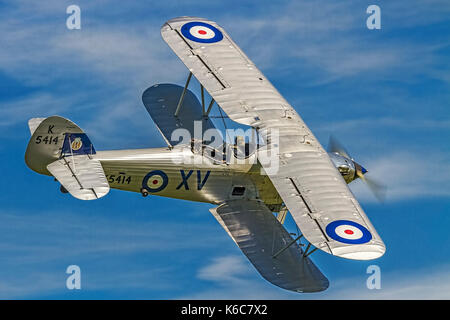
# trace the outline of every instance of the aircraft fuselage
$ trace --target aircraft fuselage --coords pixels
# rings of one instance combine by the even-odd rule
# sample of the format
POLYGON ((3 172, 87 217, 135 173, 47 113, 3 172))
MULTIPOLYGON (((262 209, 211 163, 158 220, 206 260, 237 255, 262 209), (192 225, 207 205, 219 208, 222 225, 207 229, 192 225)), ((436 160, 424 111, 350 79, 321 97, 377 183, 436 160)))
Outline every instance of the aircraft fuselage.
POLYGON ((116 189, 141 193, 145 191, 150 195, 156 195, 165 197, 218 204, 230 199, 260 199, 275 211, 279 211, 282 201, 273 185, 267 176, 261 174, 261 167, 255 160, 253 155, 239 163, 221 163, 201 155, 192 152, 188 146, 180 146, 172 149, 166 148, 161 148, 126 150, 98 151, 93 157, 101 162, 110 187, 116 189))

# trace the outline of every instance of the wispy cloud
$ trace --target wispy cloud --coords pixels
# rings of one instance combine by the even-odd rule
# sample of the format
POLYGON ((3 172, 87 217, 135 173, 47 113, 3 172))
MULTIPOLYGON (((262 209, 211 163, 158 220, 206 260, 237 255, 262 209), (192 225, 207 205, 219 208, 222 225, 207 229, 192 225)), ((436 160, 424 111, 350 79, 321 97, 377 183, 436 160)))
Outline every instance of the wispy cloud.
POLYGON ((211 285, 211 289, 207 289, 203 291, 192 293, 178 298, 180 299, 230 299, 230 297, 234 299, 268 299, 287 298, 293 295, 286 291, 275 287, 262 278, 244 256, 230 255, 213 258, 210 262, 199 269, 197 273, 197 278, 201 280, 205 281, 211 285))
POLYGON ((18 212, 10 213, 2 211, 0 215, 0 232, 2 236, 0 247, 0 255, 8 258, 2 260, 2 272, 0 276, 0 298, 30 297, 35 294, 48 295, 54 291, 65 292, 65 268, 71 264, 80 265, 84 279, 83 283, 87 291, 113 289, 117 291, 127 288, 146 288, 150 287, 154 290, 171 287, 178 269, 182 267, 183 258, 180 258, 177 264, 172 266, 154 260, 156 256, 162 256, 169 261, 171 253, 181 250, 194 252, 220 246, 222 239, 216 236, 216 229, 210 228, 207 224, 166 221, 157 221, 150 219, 143 220, 117 217, 113 219, 86 215, 81 212, 74 214, 66 211, 45 213, 41 212, 25 213, 18 212), (142 259, 148 260, 147 265, 142 264, 142 259), (84 268, 87 264, 89 269, 84 268))
MULTIPOLYGON (((142 104, 141 95, 146 88, 156 83, 167 82, 176 82, 184 78, 187 71, 160 38, 159 23, 148 26, 147 22, 141 21, 130 23, 104 23, 92 24, 92 17, 87 14, 83 18, 86 24, 79 30, 70 31, 64 26, 65 8, 63 3, 56 2, 38 7, 19 2, 8 11, 0 14, 0 27, 3 31, 0 43, 3 49, 0 53, 0 71, 30 87, 39 89, 2 104, 2 121, 0 125, 10 127, 27 121, 31 116, 44 116, 56 114, 67 116, 77 112, 78 119, 71 119, 76 122, 83 121, 90 126, 84 130, 92 132, 95 139, 108 148, 122 147, 124 141, 129 140, 131 146, 136 146, 136 141, 146 136, 149 141, 139 147, 147 145, 153 135, 159 135, 155 127, 150 125, 151 121, 142 104), (122 130, 131 126, 136 130, 122 130), (26 16, 26 20, 18 18, 26 16)), ((82 13, 98 14, 98 7, 87 4, 82 6, 82 13)))
POLYGON ((308 2, 293 2, 282 5, 277 4, 264 19, 258 16, 252 17, 228 16, 219 21, 248 52, 250 56, 264 69, 279 73, 284 71, 301 70, 309 75, 309 79, 305 79, 299 74, 301 81, 311 85, 320 85, 340 79, 365 74, 365 78, 388 79, 405 79, 426 74, 446 81, 445 73, 439 71, 443 68, 437 61, 445 61, 443 57, 439 60, 439 49, 449 44, 434 41, 419 44, 415 42, 414 37, 394 36, 394 40, 386 41, 386 37, 381 37, 380 33, 394 33, 414 25, 417 17, 421 17, 419 24, 445 21, 445 12, 449 6, 442 1, 436 1, 436 7, 417 1, 408 5, 406 12, 400 9, 404 4, 381 4, 382 12, 389 12, 389 15, 383 15, 383 29, 378 33, 367 30, 365 23, 368 16, 364 11, 367 7, 356 1, 333 3, 322 1, 312 3, 308 2), (391 12, 396 18, 395 22, 390 20, 391 12), (444 12, 437 9, 443 6, 444 12))
POLYGON ((55 260, 66 257, 75 257, 85 255, 107 254, 111 252, 125 254, 148 250, 152 251, 171 250, 193 247, 209 247, 215 244, 212 230, 200 224, 193 224, 187 227, 185 223, 153 221, 125 221, 118 218, 113 220, 100 217, 91 217, 75 214, 59 212, 53 213, 38 213, 34 211, 33 215, 14 214, 2 212, 0 216, 1 224, 0 229, 5 238, 13 240, 17 234, 27 234, 31 236, 20 241, 3 241, 0 246, 0 251, 22 253, 9 259, 8 264, 16 264, 20 262, 35 262, 55 260), (189 239, 180 242, 173 238, 172 232, 182 239, 189 239), (34 243, 33 239, 42 237, 41 243, 34 243), (195 234, 203 234, 202 239, 190 236, 195 234), (72 246, 74 238, 78 240, 72 246), (205 237, 211 237, 207 242, 205 237), (68 246, 72 250, 66 250, 68 246))
MULTIPOLYGON (((450 197, 450 160, 448 154, 435 152, 429 153, 426 152, 422 153, 396 152, 391 154, 384 154, 370 160, 364 165, 370 170, 367 174, 383 184, 387 187, 386 198, 387 202, 414 198, 433 197, 450 197)), ((351 183, 350 185, 357 198, 366 201, 377 201, 362 181, 358 180, 351 183)))
MULTIPOLYGON (((0 27, 3 31, 0 43, 3 49, 0 53, 0 70, 28 85, 41 87, 51 86, 53 93, 73 103, 63 102, 57 107, 51 102, 36 104, 32 100, 33 110, 45 112, 55 109, 63 115, 82 104, 90 111, 82 115, 99 141, 109 147, 112 140, 136 140, 159 134, 151 124, 151 135, 147 134, 149 121, 139 97, 147 86, 160 82, 182 82, 187 71, 161 39, 159 29, 163 19, 151 24, 146 20, 119 19, 111 23, 102 13, 101 5, 87 2, 81 4, 84 24, 81 30, 70 31, 65 28, 65 7, 68 3, 54 1, 38 7, 25 1, 19 1, 0 14, 0 27), (136 130, 120 130, 125 125, 136 130), (85 94, 85 99, 79 99, 81 94, 85 94)), ((435 42, 416 44, 413 39, 399 37, 400 42, 382 40, 365 29, 365 7, 355 1, 342 3, 317 2, 292 2, 268 4, 271 9, 269 14, 251 16, 239 13, 215 12, 213 18, 223 26, 248 53, 262 69, 281 77, 287 72, 297 74, 302 86, 319 85, 340 79, 365 74, 365 78, 373 78, 381 74, 383 79, 400 79, 408 81, 413 77, 426 75, 446 81, 445 60, 439 58, 439 52, 445 44, 435 42)), ((411 23, 420 15, 427 11, 430 21, 441 22, 448 7, 445 2, 435 1, 443 11, 419 2, 407 6, 407 10, 395 10, 398 20, 394 23, 384 25, 383 32, 388 32, 396 28, 407 28, 401 22, 405 20, 411 23)), ((29 108, 16 108, 14 112, 4 114, 3 123, 25 121, 29 118, 29 108)), ((148 10, 147 5, 129 4, 129 12, 148 10)), ((386 4, 386 12, 390 8, 397 5, 386 4)), ((111 14, 113 20, 118 13, 113 10, 111 14)), ((15 106, 6 104, 7 109, 15 106)))
POLYGON ((429 300, 449 299, 450 295, 450 273, 447 265, 441 265, 426 269, 420 268, 413 271, 392 271, 386 272, 380 266, 380 289, 368 289, 366 285, 367 280, 370 274, 366 274, 360 277, 354 277, 341 279, 335 282, 326 299, 344 299, 387 300, 391 299, 404 300, 431 299, 429 300), (353 286, 356 283, 360 285, 357 287, 353 286))
POLYGON ((385 117, 378 118, 374 117, 365 117, 367 118, 347 119, 337 122, 330 122, 322 123, 316 126, 316 130, 331 132, 347 130, 375 129, 382 130, 386 128, 392 128, 410 131, 413 130, 421 130, 434 129, 439 130, 441 129, 446 130, 450 130, 450 119, 441 118, 439 119, 410 119, 406 120, 401 118, 385 117))
MULTIPOLYGON (((334 2, 325 1, 267 2, 251 7, 236 1, 236 11, 215 3, 195 4, 202 16, 213 19, 223 26, 268 77, 283 83, 277 88, 308 103, 301 111, 302 118, 320 111, 318 132, 342 131, 357 145, 381 146, 382 151, 362 163, 374 177, 387 184, 387 202, 423 197, 449 197, 450 163, 444 143, 449 124, 447 115, 449 71, 447 28, 439 25, 448 20, 449 4, 446 0, 414 1, 382 2, 382 30, 373 33, 365 28, 366 5, 356 1, 334 2), (393 140, 401 138, 388 130, 394 128, 410 134, 429 131, 441 136, 439 140, 398 148, 393 140), (363 142, 361 131, 368 129, 371 138, 363 142), (384 142, 379 142, 380 130, 389 137, 384 142)), ((140 3, 81 2, 83 24, 82 30, 70 31, 65 28, 65 9, 71 2, 58 0, 35 2, 19 0, 5 5, 0 12, 0 47, 0 75, 13 79, 25 88, 21 95, 1 97, 0 126, 4 141, 14 138, 7 131, 21 127, 28 136, 26 122, 31 117, 57 114, 70 118, 88 133, 97 148, 127 148, 164 145, 144 108, 140 96, 146 87, 159 82, 183 82, 187 70, 160 38, 159 26, 174 15, 192 13, 193 3, 140 3)), ((65 266, 78 262, 91 268, 83 274, 90 279, 86 284, 92 290, 143 288, 150 283, 152 287, 170 289, 166 297, 234 299, 363 298, 448 297, 450 278, 445 270, 416 272, 409 275, 383 273, 382 291, 369 291, 363 286, 364 278, 330 279, 332 285, 326 293, 315 295, 299 295, 279 289, 263 280, 242 254, 218 256, 214 259, 201 255, 205 262, 196 258, 199 250, 216 251, 223 241, 230 241, 219 227, 211 230, 203 224, 184 219, 179 223, 140 219, 128 220, 122 216, 94 217, 85 212, 40 212, 18 194, 17 207, 28 208, 29 212, 0 212, 2 271, 0 278, 0 298, 41 296, 65 290, 65 266), (205 285, 199 290, 174 291, 173 278, 193 277, 192 283, 205 285), (362 284, 362 289, 348 288, 355 281, 362 284)), ((3 143, 1 148, 14 148, 21 160, 7 163, 11 171, 18 170, 16 163, 23 165, 22 148, 22 144, 3 143)), ((368 201, 375 200, 359 181, 352 186, 358 198, 368 201)), ((3 184, 7 190, 11 181, 21 181, 11 173, 3 184)), ((117 203, 111 202, 101 210, 113 211, 117 203)), ((127 211, 130 198, 116 207, 127 211)), ((156 206, 164 207, 165 203, 158 200, 156 206)), ((406 242, 415 240, 404 234, 406 242)), ((68 202, 60 201, 65 209, 68 202)))
MULTIPOLYGON (((69 101, 63 97, 58 97, 48 93, 40 93, 10 101, 1 103, 0 114, 0 128, 5 129, 15 126, 24 121, 24 117, 28 120, 29 118, 43 116, 49 116, 60 113, 66 108, 69 101)), ((25 124, 26 122, 21 124, 25 124)))
POLYGON ((126 21, 122 23, 107 23, 100 17, 94 20, 102 6, 89 3, 82 5, 83 20, 89 21, 79 30, 68 30, 65 25, 65 4, 57 1, 43 6, 34 6, 27 3, 15 6, 12 10, 1 14, 2 37, 0 41, 4 49, 0 54, 0 69, 22 80, 32 84, 53 83, 63 78, 68 81, 76 76, 92 77, 102 81, 104 85, 121 86, 124 90, 137 87, 144 90, 152 81, 164 81, 183 78, 179 74, 183 64, 176 64, 177 59, 164 44, 160 35, 160 27, 159 23, 150 25, 143 21, 126 21), (18 19, 25 16, 28 20, 18 19))
POLYGON ((198 278, 206 280, 221 282, 232 282, 239 281, 241 276, 248 274, 249 270, 248 265, 243 263, 242 257, 234 256, 226 256, 222 257, 218 257, 214 258, 210 264, 205 266, 198 271, 198 278))
POLYGON ((380 281, 381 289, 368 289, 366 283, 370 274, 365 274, 348 278, 330 279, 331 283, 329 290, 320 293, 310 294, 299 294, 280 289, 266 283, 263 279, 259 279, 250 273, 242 271, 248 264, 243 256, 223 256, 215 259, 197 271, 198 278, 215 284, 213 290, 206 290, 181 297, 183 299, 227 299, 231 298, 237 299, 350 299, 448 299, 450 295, 450 273, 445 266, 427 270, 416 270, 412 272, 402 273, 398 271, 394 272, 384 272, 381 267, 380 281))

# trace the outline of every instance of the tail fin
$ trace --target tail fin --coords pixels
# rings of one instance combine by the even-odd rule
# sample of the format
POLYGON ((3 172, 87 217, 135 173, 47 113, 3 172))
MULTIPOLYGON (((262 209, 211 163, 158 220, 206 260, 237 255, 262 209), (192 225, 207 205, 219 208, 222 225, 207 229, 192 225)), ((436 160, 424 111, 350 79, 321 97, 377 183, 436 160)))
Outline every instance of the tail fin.
POLYGON ((57 116, 53 116, 46 118, 36 118, 30 119, 28 123, 32 136, 28 144, 25 156, 25 161, 28 167, 34 171, 46 175, 51 175, 46 166, 59 159, 67 153, 74 155, 85 154, 94 154, 95 152, 91 142, 82 129, 70 120, 57 116))
POLYGON ((30 119, 29 125, 32 136, 28 144, 25 156, 25 161, 29 168, 39 173, 47 175, 53 175, 70 194, 76 198, 83 200, 91 200, 100 198, 107 194, 110 188, 108 183, 100 161, 92 158, 91 155, 95 154, 95 150, 91 142, 85 133, 75 124, 69 120, 58 116, 53 116, 45 119, 39 118, 30 119))
POLYGON ((37 128, 41 123, 42 121, 46 119, 47 118, 33 118, 28 121, 28 125, 30 130, 31 135, 33 135, 33 134, 37 128))

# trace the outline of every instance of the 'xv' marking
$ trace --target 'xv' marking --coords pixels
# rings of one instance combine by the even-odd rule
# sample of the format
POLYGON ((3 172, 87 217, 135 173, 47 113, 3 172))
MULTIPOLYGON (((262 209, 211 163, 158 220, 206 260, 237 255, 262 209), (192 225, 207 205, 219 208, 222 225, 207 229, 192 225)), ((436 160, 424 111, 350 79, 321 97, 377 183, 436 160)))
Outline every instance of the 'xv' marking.
MULTIPOLYGON (((192 174, 194 170, 190 170, 187 174, 184 170, 180 170, 180 172, 182 180, 178 186, 176 188, 177 190, 183 187, 184 185, 185 190, 189 190, 189 187, 188 180, 192 174)), ((202 180, 201 171, 197 169, 197 190, 201 190, 207 181, 209 177, 211 171, 206 171, 205 175, 202 180)))

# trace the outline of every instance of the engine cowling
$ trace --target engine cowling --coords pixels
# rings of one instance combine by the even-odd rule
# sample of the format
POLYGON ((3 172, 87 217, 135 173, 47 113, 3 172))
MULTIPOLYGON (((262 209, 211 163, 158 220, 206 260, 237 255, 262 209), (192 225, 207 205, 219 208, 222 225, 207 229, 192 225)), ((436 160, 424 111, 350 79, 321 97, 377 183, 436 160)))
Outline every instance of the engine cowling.
POLYGON ((330 152, 328 153, 332 161, 343 177, 346 182, 349 183, 358 178, 358 177, 356 173, 358 166, 362 169, 360 169, 363 173, 367 172, 367 170, 352 160, 346 157, 335 152, 330 152))

